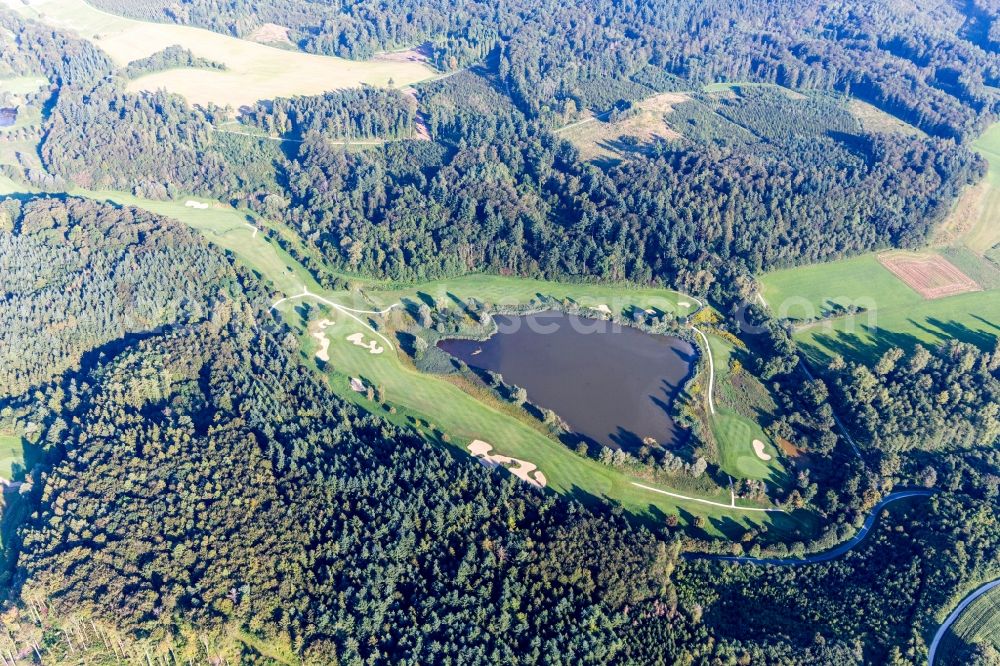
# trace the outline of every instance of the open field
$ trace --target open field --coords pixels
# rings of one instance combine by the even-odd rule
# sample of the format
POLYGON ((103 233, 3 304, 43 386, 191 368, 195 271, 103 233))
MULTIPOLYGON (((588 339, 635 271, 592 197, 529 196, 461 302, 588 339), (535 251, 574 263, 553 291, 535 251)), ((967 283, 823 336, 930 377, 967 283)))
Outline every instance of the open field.
POLYGON ((877 257, 882 265, 925 299, 932 299, 979 290, 979 285, 973 280, 939 254, 930 253, 922 254, 906 252, 880 253, 877 257))
POLYGON ((759 280, 763 296, 772 310, 780 317, 795 320, 807 320, 829 313, 837 307, 848 307, 852 305, 869 309, 901 302, 911 303, 920 300, 919 295, 900 281, 881 265, 873 254, 855 258, 776 271, 760 276, 759 280))
POLYGON ((47 78, 43 76, 16 76, 18 77, 0 78, 0 93, 6 92, 15 95, 21 96, 37 92, 48 84, 47 78))
POLYGON ((974 643, 982 643, 993 646, 995 650, 1000 650, 1000 585, 995 585, 966 606, 942 636, 935 652, 934 664, 948 665, 961 663, 954 656, 964 648, 974 643))
POLYGON ((987 159, 989 167, 986 177, 978 184, 965 190, 949 216, 937 231, 935 242, 939 245, 955 244, 962 245, 981 255, 986 255, 993 249, 1000 245, 1000 123, 996 123, 970 145, 973 149, 987 159))
POLYGON ((971 249, 982 254, 1000 244, 1000 123, 995 123, 982 136, 972 143, 972 147, 989 161, 989 168, 985 181, 985 191, 982 196, 981 205, 972 225, 963 237, 963 242, 971 249))
POLYGON ((893 133, 913 136, 926 137, 926 133, 921 130, 890 114, 866 102, 852 98, 848 103, 848 109, 866 131, 876 133, 893 133))
POLYGON ((569 141, 580 151, 581 160, 613 160, 621 158, 629 149, 621 141, 626 138, 642 143, 646 143, 657 137, 669 139, 678 138, 679 134, 668 126, 663 117, 672 110, 673 106, 689 99, 688 95, 681 93, 662 93, 636 103, 633 112, 625 118, 611 122, 596 116, 570 125, 556 132, 569 141))
POLYGON ((857 306, 866 310, 856 315, 844 315, 799 326, 794 335, 810 358, 821 363, 836 353, 849 358, 871 360, 893 345, 911 349, 915 344, 934 345, 953 338, 991 348, 1000 332, 1000 290, 994 289, 926 300, 881 265, 874 254, 857 258, 773 272, 759 277, 762 293, 770 308, 780 317, 802 321, 829 313, 833 303, 843 307, 857 306))
POLYGON ((214 103, 236 107, 280 96, 309 95, 366 84, 385 87, 391 79, 395 85, 402 86, 429 78, 435 73, 423 63, 411 60, 386 60, 354 61, 278 48, 194 27, 144 22, 104 13, 80 0, 0 0, 23 16, 34 18, 59 28, 72 30, 102 48, 120 67, 176 44, 188 48, 194 55, 225 63, 228 69, 224 71, 185 68, 154 73, 138 78, 129 84, 130 90, 155 90, 161 88, 182 95, 192 104, 214 103))
POLYGON ((0 435, 0 478, 10 481, 14 480, 24 469, 25 464, 24 455, 24 442, 20 436, 0 435))

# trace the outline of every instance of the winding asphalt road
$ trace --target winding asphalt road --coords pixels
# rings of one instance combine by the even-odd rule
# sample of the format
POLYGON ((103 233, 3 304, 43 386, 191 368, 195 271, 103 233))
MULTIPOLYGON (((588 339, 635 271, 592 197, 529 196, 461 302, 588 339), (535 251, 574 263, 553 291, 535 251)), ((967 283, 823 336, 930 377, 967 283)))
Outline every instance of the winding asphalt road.
POLYGON ((967 607, 977 599, 994 588, 1000 586, 1000 579, 996 579, 981 586, 964 598, 946 619, 940 627, 933 638, 928 651, 928 666, 933 666, 937 650, 941 641, 949 628, 958 618, 967 607))
POLYGON ((683 558, 692 560, 703 559, 708 560, 763 565, 791 566, 820 563, 832 560, 846 553, 864 540, 873 526, 880 512, 886 505, 905 498, 929 496, 935 491, 927 490, 907 490, 892 493, 886 497, 874 507, 865 520, 863 525, 852 538, 840 544, 833 549, 801 558, 757 558, 749 556, 732 556, 698 553, 684 553, 683 558))

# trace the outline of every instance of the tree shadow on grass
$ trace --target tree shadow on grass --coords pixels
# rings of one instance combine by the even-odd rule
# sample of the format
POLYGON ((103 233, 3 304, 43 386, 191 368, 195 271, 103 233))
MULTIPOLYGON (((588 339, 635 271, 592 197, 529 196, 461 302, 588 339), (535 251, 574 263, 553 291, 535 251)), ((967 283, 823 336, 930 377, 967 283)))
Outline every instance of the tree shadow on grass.
MULTIPOLYGON (((928 322, 940 329, 946 337, 972 344, 985 351, 992 351, 997 342, 997 336, 988 332, 972 329, 959 322, 953 321, 944 321, 934 318, 929 318, 928 322)), ((995 328, 1000 329, 994 325, 989 324, 995 328)), ((979 318, 982 321, 986 321, 979 318)))
POLYGON ((971 317, 975 319, 1000 332, 1000 326, 995 323, 975 314, 972 314, 971 317))
POLYGON ((743 535, 747 531, 745 527, 734 519, 727 516, 719 518, 715 517, 708 518, 708 523, 712 525, 718 532, 722 534, 728 539, 732 541, 738 541, 743 535))

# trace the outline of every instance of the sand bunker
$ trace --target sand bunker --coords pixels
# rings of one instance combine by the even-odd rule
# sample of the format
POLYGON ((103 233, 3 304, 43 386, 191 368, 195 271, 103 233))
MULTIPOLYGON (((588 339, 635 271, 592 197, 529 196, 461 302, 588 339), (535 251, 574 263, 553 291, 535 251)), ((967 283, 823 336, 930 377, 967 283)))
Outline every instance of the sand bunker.
POLYGON ((350 380, 350 388, 354 391, 360 393, 366 393, 366 387, 364 383, 360 378, 352 377, 350 380))
POLYGON ((323 319, 318 322, 318 330, 311 332, 312 337, 317 340, 320 345, 320 349, 316 352, 315 357, 320 360, 325 362, 329 362, 329 351, 330 341, 324 330, 335 323, 327 319, 323 319))
POLYGON ((184 203, 186 207, 192 208, 200 210, 209 209, 209 204, 199 202, 192 200, 188 200, 184 203))
POLYGON ((372 354, 382 354, 384 350, 383 347, 379 346, 376 341, 372 340, 366 341, 362 333, 359 332, 346 336, 346 340, 359 347, 365 348, 372 354))
POLYGON ((491 468, 503 466, 514 475, 532 485, 541 488, 546 486, 547 480, 544 474, 537 470, 537 466, 530 462, 502 455, 490 454, 493 449, 493 445, 481 440, 475 440, 468 445, 469 452, 484 465, 491 468))
POLYGON ((613 313, 612 312, 609 307, 605 304, 599 304, 592 307, 592 309, 609 315, 613 313))
POLYGON ((679 301, 678 306, 682 308, 689 308, 691 307, 691 303, 687 302, 680 302, 679 301))
POLYGON ((764 449, 765 447, 764 443, 760 440, 754 439, 752 443, 753 448, 755 453, 758 458, 764 461, 768 461, 772 459, 771 455, 767 454, 764 449))

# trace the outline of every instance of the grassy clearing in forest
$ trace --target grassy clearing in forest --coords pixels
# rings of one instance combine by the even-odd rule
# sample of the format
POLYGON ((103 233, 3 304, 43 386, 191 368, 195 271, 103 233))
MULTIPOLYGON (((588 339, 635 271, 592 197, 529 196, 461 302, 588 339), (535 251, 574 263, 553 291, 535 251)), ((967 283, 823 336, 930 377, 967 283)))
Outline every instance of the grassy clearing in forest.
POLYGON ((580 152, 581 160, 618 160, 637 147, 628 145, 633 141, 640 145, 657 137, 671 139, 681 136, 667 125, 664 118, 676 104, 688 100, 689 96, 683 93, 662 93, 635 103, 633 110, 625 117, 612 122, 596 115, 591 119, 572 124, 556 132, 560 137, 569 140, 580 152))
POLYGON ((989 161, 989 169, 985 179, 981 202, 975 210, 977 214, 971 220, 971 226, 965 233, 962 240, 973 251, 983 254, 1000 244, 1000 123, 995 123, 982 136, 972 143, 972 147, 989 161))
POLYGON ((25 465, 25 442, 20 436, 0 435, 0 477, 8 481, 15 480, 15 476, 19 476, 24 469, 25 465))
POLYGON ((16 76, 7 78, 0 78, 0 93, 6 92, 15 95, 22 96, 37 92, 49 84, 48 79, 43 76, 16 76))
POLYGON ((310 95, 367 84, 376 86, 405 85, 429 78, 435 73, 423 63, 410 60, 385 60, 355 61, 278 48, 189 26, 144 22, 107 13, 92 7, 82 0, 0 0, 23 16, 36 19, 58 28, 74 31, 103 49, 119 67, 151 55, 173 45, 179 45, 190 50, 194 55, 227 65, 226 71, 182 68, 153 73, 136 79, 129 84, 129 90, 154 90, 162 88, 181 95, 194 105, 212 103, 235 107, 281 96, 310 95))
POLYGON ((867 132, 903 134, 911 136, 926 137, 926 133, 912 125, 866 102, 852 98, 848 103, 847 108, 867 132))

